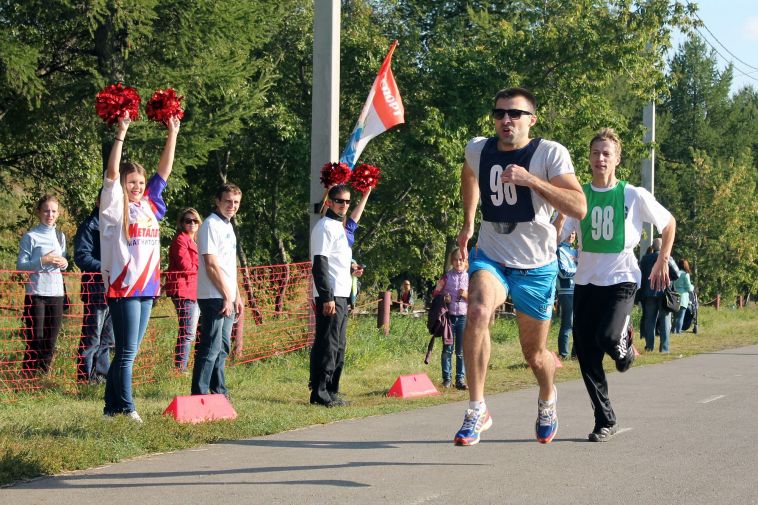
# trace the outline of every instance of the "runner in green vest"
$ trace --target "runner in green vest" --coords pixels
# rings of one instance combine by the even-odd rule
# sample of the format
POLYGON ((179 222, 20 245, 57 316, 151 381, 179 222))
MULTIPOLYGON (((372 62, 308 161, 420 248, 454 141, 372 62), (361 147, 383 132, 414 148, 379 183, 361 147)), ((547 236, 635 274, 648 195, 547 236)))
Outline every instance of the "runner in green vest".
POLYGON ((583 250, 588 252, 605 253, 618 253, 624 250, 624 196, 626 181, 618 181, 613 188, 603 191, 593 191, 592 184, 587 183, 582 186, 587 199, 588 211, 580 226, 583 239, 583 250))
POLYGON ((595 424, 587 439, 596 442, 607 441, 618 432, 618 424, 608 396, 608 386, 602 363, 606 353, 614 360, 617 370, 624 372, 631 366, 635 356, 629 325, 635 293, 641 282, 641 273, 633 250, 640 241, 643 222, 652 222, 661 233, 663 243, 660 254, 650 276, 651 283, 661 288, 669 283, 668 260, 674 240, 676 222, 672 215, 646 190, 617 179, 615 173, 621 154, 621 141, 613 129, 603 129, 590 141, 590 163, 592 171, 592 182, 583 186, 589 213, 580 221, 570 217, 563 225, 564 218, 560 215, 556 222, 562 239, 577 230, 580 249, 574 292, 574 343, 584 382, 593 405, 595 424))

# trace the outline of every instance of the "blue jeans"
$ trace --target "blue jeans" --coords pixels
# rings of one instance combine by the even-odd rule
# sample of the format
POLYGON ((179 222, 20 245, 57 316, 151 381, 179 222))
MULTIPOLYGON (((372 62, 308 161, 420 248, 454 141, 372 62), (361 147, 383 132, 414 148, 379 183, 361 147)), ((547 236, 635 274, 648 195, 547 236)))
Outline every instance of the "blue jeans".
POLYGON ((660 332, 660 340, 659 351, 665 353, 669 352, 669 335, 671 324, 671 317, 670 313, 666 312, 663 307, 664 301, 663 297, 644 297, 642 301, 643 307, 643 319, 641 325, 641 333, 645 340, 645 349, 651 352, 654 348, 654 344, 656 329, 660 332))
POLYGON ((463 382, 465 377, 465 372, 463 352, 463 337, 466 321, 466 315, 448 315, 450 321, 453 329, 454 337, 454 344, 444 345, 441 356, 442 377, 444 381, 451 380, 452 370, 452 359, 453 349, 455 349, 456 359, 456 382, 463 382))
POLYGON ((230 341, 235 315, 224 317, 219 314, 223 306, 223 299, 200 299, 198 303, 202 315, 200 339, 196 346, 191 391, 192 395, 217 394, 227 394, 225 383, 225 361, 231 349, 230 341))
POLYGON ((558 301, 560 309, 560 326, 558 334, 558 351, 560 356, 566 358, 569 354, 569 336, 572 332, 573 326, 573 311, 574 297, 573 292, 569 294, 558 294, 558 301))
POLYGON ((681 333, 684 321, 684 318, 688 307, 681 307, 674 317, 672 325, 672 333, 681 333))
POLYGON ((177 342, 175 348, 175 353, 174 364, 176 368, 183 371, 187 369, 188 362, 192 343, 196 338, 196 330, 200 314, 200 310, 197 301, 183 298, 172 298, 178 317, 178 331, 177 342))
POLYGON ((105 402, 104 414, 111 415, 136 411, 132 396, 132 386, 133 364, 137 354, 149 320, 153 302, 153 297, 130 297, 128 298, 108 298, 108 305, 112 319, 115 341, 115 354, 108 372, 104 398, 105 402))
POLYGON ((85 303, 82 324, 80 346, 77 364, 77 381, 84 382, 95 380, 98 376, 102 377, 108 374, 110 363, 110 351, 114 344, 114 331, 109 308, 106 303, 85 303))

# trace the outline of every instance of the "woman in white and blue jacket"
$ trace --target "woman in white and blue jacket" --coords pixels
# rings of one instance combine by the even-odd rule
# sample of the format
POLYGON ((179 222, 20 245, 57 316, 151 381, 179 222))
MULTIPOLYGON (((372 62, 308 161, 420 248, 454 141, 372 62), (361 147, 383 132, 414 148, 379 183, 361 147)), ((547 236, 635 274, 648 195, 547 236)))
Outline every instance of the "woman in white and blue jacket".
POLYGON ((68 269, 68 262, 65 256, 66 244, 64 234, 56 229, 56 222, 59 216, 59 203, 57 197, 50 195, 43 195, 34 207, 40 223, 28 231, 21 239, 16 268, 18 270, 31 272, 26 283, 23 316, 23 331, 26 347, 21 370, 26 376, 48 372, 52 363, 55 346, 62 321, 65 292, 61 271, 68 269))

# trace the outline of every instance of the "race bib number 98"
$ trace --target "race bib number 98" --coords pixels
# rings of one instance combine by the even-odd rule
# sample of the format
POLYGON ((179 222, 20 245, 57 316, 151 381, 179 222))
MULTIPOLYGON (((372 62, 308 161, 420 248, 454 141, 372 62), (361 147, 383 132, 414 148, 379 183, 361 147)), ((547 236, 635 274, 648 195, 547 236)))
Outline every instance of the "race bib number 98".
POLYGON ((503 166, 495 164, 491 167, 490 176, 490 188, 492 192, 490 197, 493 205, 497 207, 501 206, 504 201, 509 205, 515 205, 517 202, 517 194, 515 185, 511 183, 503 183, 501 179, 503 171, 503 166))

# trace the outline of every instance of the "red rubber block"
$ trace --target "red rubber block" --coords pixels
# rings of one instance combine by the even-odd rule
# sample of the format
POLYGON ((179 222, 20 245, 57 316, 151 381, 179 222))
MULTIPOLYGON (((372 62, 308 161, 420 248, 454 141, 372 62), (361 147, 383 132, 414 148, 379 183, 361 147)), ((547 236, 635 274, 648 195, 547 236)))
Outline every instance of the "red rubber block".
POLYGON ((439 395, 439 392, 425 373, 411 375, 399 376, 386 395, 390 397, 410 398, 439 395))
POLYGON ((180 423, 198 423, 225 419, 230 420, 237 418, 237 413, 228 400, 223 394, 211 394, 207 395, 175 396, 172 401, 162 414, 171 416, 180 423))

